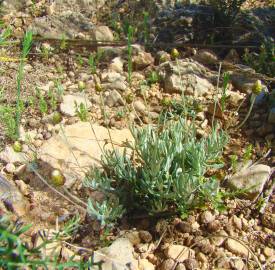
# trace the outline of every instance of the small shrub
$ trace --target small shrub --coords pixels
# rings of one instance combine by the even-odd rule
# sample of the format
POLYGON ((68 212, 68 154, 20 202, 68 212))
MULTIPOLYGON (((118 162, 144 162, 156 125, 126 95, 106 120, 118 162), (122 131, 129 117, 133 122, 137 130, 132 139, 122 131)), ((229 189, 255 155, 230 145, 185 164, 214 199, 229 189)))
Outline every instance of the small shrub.
POLYGON ((222 132, 217 132, 214 128, 212 133, 209 137, 198 140, 195 135, 195 128, 188 126, 182 118, 177 122, 168 122, 165 127, 161 128, 154 127, 150 125, 142 129, 132 129, 132 133, 135 141, 135 145, 130 145, 134 152, 135 159, 131 159, 126 149, 122 155, 116 151, 106 151, 102 159, 103 165, 103 172, 98 169, 94 169, 92 174, 88 178, 87 185, 94 189, 99 190, 105 193, 107 198, 116 196, 120 204, 129 211, 134 210, 148 211, 150 213, 157 213, 167 211, 179 212, 183 214, 194 207, 198 207, 207 202, 214 202, 219 190, 219 184, 214 178, 205 176, 208 169, 222 167, 219 158, 222 150, 227 141, 227 136, 222 132))

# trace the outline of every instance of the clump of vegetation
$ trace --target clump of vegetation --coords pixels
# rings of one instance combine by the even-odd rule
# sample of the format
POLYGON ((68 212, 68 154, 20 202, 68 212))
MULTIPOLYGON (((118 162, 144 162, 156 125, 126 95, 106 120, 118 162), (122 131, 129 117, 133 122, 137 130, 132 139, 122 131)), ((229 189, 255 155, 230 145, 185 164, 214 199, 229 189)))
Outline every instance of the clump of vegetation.
POLYGON ((115 207, 119 211, 113 212, 106 206, 106 213, 101 212, 90 204, 90 213, 94 213, 95 217, 100 215, 100 222, 105 218, 115 220, 123 214, 123 209, 129 211, 134 210, 147 211, 153 214, 167 211, 171 211, 177 213, 186 214, 190 209, 201 206, 207 202, 212 202, 217 205, 219 189, 219 184, 214 178, 205 176, 208 169, 213 168, 219 168, 223 166, 219 160, 223 148, 227 141, 227 135, 214 129, 212 133, 208 138, 196 139, 196 131, 194 127, 187 124, 183 118, 176 122, 170 121, 162 128, 149 125, 142 129, 132 129, 132 133, 134 138, 134 145, 129 144, 133 154, 132 159, 129 155, 126 150, 121 154, 114 150, 105 152, 103 158, 103 171, 98 169, 94 169, 88 178, 87 185, 94 189, 102 191, 115 207))
POLYGON ((236 17, 239 13, 241 10, 241 6, 247 1, 245 0, 209 0, 210 5, 215 9, 216 13, 215 15, 216 23, 220 23, 224 26, 231 26, 236 17))
POLYGON ((265 74, 270 76, 273 77, 275 73, 275 47, 274 43, 270 41, 260 47, 260 49, 258 53, 254 52, 250 52, 247 48, 245 52, 243 56, 244 63, 256 70, 256 72, 265 74))
POLYGON ((32 247, 24 242, 24 234, 30 229, 31 225, 24 225, 18 221, 13 223, 8 217, 0 216, 0 267, 3 269, 21 269, 26 268, 37 269, 41 267, 44 269, 52 268, 53 269, 66 269, 70 268, 85 269, 94 265, 90 259, 87 261, 74 261, 75 255, 71 256, 66 262, 61 262, 58 255, 45 256, 44 250, 50 245, 60 242, 64 239, 68 238, 77 228, 79 222, 79 218, 75 218, 71 220, 65 225, 63 230, 55 233, 50 237, 42 237, 42 243, 36 247, 32 247))
MULTIPOLYGON (((15 109, 9 105, 0 105, 0 120, 3 125, 6 136, 12 140, 18 139, 20 135, 19 132, 21 116, 24 106, 21 95, 21 89, 24 72, 24 64, 27 56, 30 50, 32 41, 32 32, 26 32, 23 42, 23 47, 20 60, 18 73, 16 78, 17 88, 16 100, 16 104, 15 109)), ((9 44, 9 39, 11 32, 8 28, 1 33, 0 38, 0 46, 4 46, 9 44)), ((7 57, 6 62, 11 60, 7 57)))

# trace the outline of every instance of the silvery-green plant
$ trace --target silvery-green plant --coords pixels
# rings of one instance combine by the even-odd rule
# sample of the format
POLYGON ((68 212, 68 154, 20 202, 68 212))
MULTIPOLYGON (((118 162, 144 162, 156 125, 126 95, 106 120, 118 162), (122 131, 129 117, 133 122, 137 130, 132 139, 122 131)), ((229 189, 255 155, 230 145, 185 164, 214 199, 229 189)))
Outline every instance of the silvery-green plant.
POLYGON ((132 132, 134 139, 134 144, 129 144, 130 149, 135 153, 135 159, 131 158, 126 150, 122 154, 114 151, 105 151, 102 161, 103 163, 103 171, 95 168, 87 181, 88 185, 94 189, 103 192, 107 197, 116 196, 120 204, 129 211, 135 209, 143 210, 153 213, 158 213, 166 211, 172 211, 184 214, 189 210, 195 207, 201 206, 203 203, 210 202, 216 203, 215 199, 219 192, 219 183, 212 177, 206 177, 207 170, 211 168, 220 168, 222 165, 219 160, 222 150, 227 141, 227 137, 225 133, 213 129, 212 133, 206 138, 196 139, 195 127, 189 127, 185 121, 181 118, 176 122, 167 122, 163 128, 157 127, 150 125, 141 129, 132 128, 132 132))

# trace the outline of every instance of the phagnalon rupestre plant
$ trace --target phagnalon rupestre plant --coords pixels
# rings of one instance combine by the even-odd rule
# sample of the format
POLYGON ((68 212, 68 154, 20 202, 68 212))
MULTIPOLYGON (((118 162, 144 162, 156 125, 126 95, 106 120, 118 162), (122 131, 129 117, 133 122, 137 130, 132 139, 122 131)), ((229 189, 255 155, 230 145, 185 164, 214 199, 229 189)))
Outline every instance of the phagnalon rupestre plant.
MULTIPOLYGON (((122 155, 116 151, 106 151, 103 156, 103 169, 94 169, 87 180, 87 184, 94 189, 99 190, 105 193, 107 198, 117 198, 120 204, 128 211, 136 209, 148 211, 150 213, 158 213, 166 211, 179 212, 183 214, 192 208, 200 206, 207 202, 214 201, 219 192, 219 183, 212 177, 206 177, 206 171, 214 167, 218 168, 223 166, 219 161, 222 150, 227 141, 227 137, 225 133, 219 132, 214 128, 211 134, 208 138, 197 139, 195 128, 188 124, 182 119, 176 122, 167 122, 162 128, 149 125, 143 129, 131 128, 135 143, 131 147, 133 152, 131 156, 125 150, 122 155)), ((100 213, 101 221, 104 217, 103 211, 97 203, 97 209, 94 207, 90 208, 90 212, 96 216, 100 213)), ((105 218, 111 220, 115 220, 118 216, 110 216, 110 210, 105 218)), ((116 208, 119 205, 116 200, 116 208)), ((122 214, 123 210, 118 212, 122 214)))

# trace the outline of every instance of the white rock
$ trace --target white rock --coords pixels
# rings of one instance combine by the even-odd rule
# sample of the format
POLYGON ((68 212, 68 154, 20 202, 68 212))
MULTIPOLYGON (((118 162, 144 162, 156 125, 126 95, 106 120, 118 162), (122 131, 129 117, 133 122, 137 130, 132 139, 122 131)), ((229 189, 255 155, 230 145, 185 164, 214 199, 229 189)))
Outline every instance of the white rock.
POLYGON ((135 110, 143 115, 146 114, 146 107, 143 102, 138 100, 139 101, 135 101, 133 104, 135 110))
MULTIPOLYGON (((63 174, 66 179, 65 185, 69 187, 78 179, 82 179, 92 166, 100 166, 101 162, 102 149, 112 149, 111 143, 104 144, 106 140, 110 142, 110 139, 107 128, 95 124, 91 126, 91 124, 87 122, 78 122, 78 123, 64 127, 64 133, 60 132, 52 137, 44 143, 40 149, 38 149, 38 158, 47 164, 52 168, 59 169, 63 174)), ((110 129, 110 134, 116 149, 123 150, 116 145, 120 145, 127 140, 134 141, 130 131, 127 129, 118 130, 110 129)))
POLYGON ((16 169, 15 165, 12 163, 8 163, 5 167, 6 171, 9 173, 14 173, 16 169))
POLYGON ((248 249, 244 245, 237 241, 233 239, 228 238, 226 241, 225 245, 228 250, 233 253, 237 255, 239 255, 245 257, 250 257, 251 255, 248 249))
POLYGON ((263 190, 264 185, 269 177, 271 173, 271 169, 268 165, 258 164, 244 169, 239 172, 231 177, 229 180, 229 185, 234 189, 250 189, 247 191, 247 195, 249 198, 253 198, 263 190))
POLYGON ((84 104, 87 109, 89 109, 91 106, 92 105, 90 101, 82 95, 65 95, 61 104, 60 105, 60 109, 62 113, 68 116, 74 116, 76 115, 76 111, 75 102, 78 106, 82 103, 84 104))
POLYGON ((142 69, 154 63, 154 59, 151 54, 143 51, 142 51, 137 54, 139 55, 134 56, 133 59, 133 63, 136 69, 142 69))
POLYGON ((182 262, 189 258, 194 258, 195 256, 195 251, 185 246, 179 245, 170 245, 164 252, 167 258, 170 258, 176 260, 180 262, 182 262))
MULTIPOLYGON (((134 257, 134 249, 131 243, 128 239, 124 238, 119 238, 113 242, 111 246, 95 251, 93 260, 95 263, 99 262, 103 262, 101 266, 103 270, 109 270, 113 269, 120 270, 134 269, 138 269, 138 263, 136 259, 134 257)), ((96 266, 94 266, 90 269, 95 270, 96 270, 100 269, 96 266)))
POLYGON ((110 41, 110 42, 114 40, 114 37, 112 32, 108 26, 96 26, 93 30, 92 34, 92 38, 96 41, 110 41))
POLYGON ((105 98, 105 104, 110 107, 112 107, 116 105, 124 105, 124 102, 122 97, 118 91, 114 90, 105 98))
POLYGON ((146 259, 140 259, 139 262, 139 270, 154 270, 155 268, 155 266, 150 262, 146 259))
POLYGON ((206 224, 211 222, 215 220, 215 216, 209 211, 206 211, 202 213, 200 219, 201 217, 201 222, 203 223, 207 223, 206 224))
POLYGON ((24 153, 20 152, 15 152, 11 146, 6 146, 4 150, 0 153, 0 160, 1 160, 7 163, 23 163, 27 161, 28 160, 26 155, 24 153))
POLYGON ((109 67, 109 69, 114 71, 117 72, 122 73, 123 71, 123 62, 121 58, 122 57, 115 57, 112 61, 109 67))

